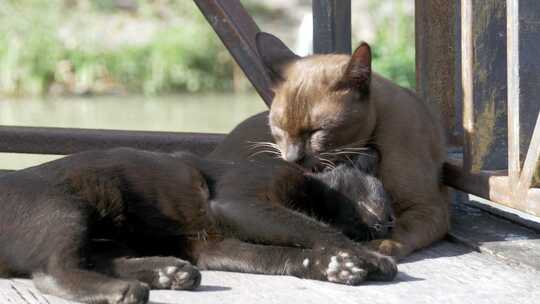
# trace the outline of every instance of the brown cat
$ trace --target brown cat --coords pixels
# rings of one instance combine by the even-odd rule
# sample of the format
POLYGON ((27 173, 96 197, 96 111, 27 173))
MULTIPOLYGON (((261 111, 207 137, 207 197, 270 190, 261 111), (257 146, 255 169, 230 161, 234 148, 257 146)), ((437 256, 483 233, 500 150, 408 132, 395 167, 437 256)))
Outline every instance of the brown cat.
POLYGON ((351 56, 333 54, 312 56, 301 58, 290 51, 277 37, 261 32, 257 37, 257 45, 260 56, 272 73, 274 97, 271 110, 251 117, 242 123, 211 153, 210 157, 225 159, 239 159, 248 157, 254 152, 249 150, 249 142, 275 142, 282 158, 315 169, 334 163, 344 156, 357 153, 355 149, 368 145, 376 147, 381 154, 380 177, 385 187, 395 199, 394 207, 397 217, 397 225, 390 239, 372 241, 372 245, 382 253, 401 258, 420 248, 427 246, 445 235, 449 226, 449 198, 446 187, 441 182, 442 165, 445 158, 445 150, 441 127, 427 107, 414 93, 395 84, 371 71, 371 52, 368 44, 362 43, 351 56))

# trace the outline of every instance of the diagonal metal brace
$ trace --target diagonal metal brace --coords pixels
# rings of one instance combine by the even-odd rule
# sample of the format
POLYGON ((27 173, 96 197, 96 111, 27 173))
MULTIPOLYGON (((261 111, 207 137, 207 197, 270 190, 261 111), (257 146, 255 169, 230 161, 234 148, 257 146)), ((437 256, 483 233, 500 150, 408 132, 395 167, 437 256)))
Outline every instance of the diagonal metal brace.
POLYGON ((238 0, 193 0, 216 33, 245 74, 265 103, 270 106, 273 97, 273 93, 271 89, 271 83, 269 75, 256 49, 255 36, 260 30, 252 18, 238 0))

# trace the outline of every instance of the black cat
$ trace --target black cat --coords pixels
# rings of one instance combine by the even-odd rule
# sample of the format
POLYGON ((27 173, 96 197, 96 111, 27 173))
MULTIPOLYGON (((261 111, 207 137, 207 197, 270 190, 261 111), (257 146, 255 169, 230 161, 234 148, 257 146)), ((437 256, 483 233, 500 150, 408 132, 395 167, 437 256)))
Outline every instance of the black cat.
POLYGON ((398 270, 392 259, 369 250, 351 240, 366 240, 385 233, 392 224, 391 204, 378 180, 364 171, 373 166, 373 157, 359 156, 355 165, 342 165, 328 172, 316 174, 306 172, 296 165, 284 162, 245 162, 237 163, 205 159, 187 153, 167 154, 121 148, 111 150, 80 153, 34 167, 0 176, 0 276, 31 276, 38 289, 45 293, 86 303, 147 303, 149 288, 164 289, 194 289, 200 284, 200 272, 190 262, 203 269, 286 275, 356 285, 367 279, 391 280, 398 270))

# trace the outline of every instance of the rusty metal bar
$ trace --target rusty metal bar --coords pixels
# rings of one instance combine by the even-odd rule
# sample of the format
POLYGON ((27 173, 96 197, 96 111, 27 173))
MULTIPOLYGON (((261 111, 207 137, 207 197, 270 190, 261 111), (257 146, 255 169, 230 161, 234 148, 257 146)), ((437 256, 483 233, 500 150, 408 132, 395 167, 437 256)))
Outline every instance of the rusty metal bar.
POLYGON ((4 126, 0 128, 0 152, 46 154, 69 154, 94 149, 104 149, 116 147, 129 147, 166 152, 182 150, 187 150, 200 155, 204 155, 208 153, 224 138, 224 134, 198 133, 185 133, 163 132, 84 129, 51 128, 19 127, 4 126))
POLYGON ((338 53, 351 54, 351 0, 312 0, 313 20, 313 43, 314 53, 338 53))
POLYGON ((506 171, 482 171, 478 173, 467 172, 462 169, 463 164, 459 161, 449 160, 444 165, 444 170, 443 179, 445 184, 452 187, 465 192, 501 203, 502 202, 507 205, 511 197, 506 181, 508 180, 506 171))
POLYGON ((499 204, 523 211, 536 216, 540 216, 540 210, 534 206, 540 206, 540 189, 529 189, 525 198, 521 201, 517 201, 513 199, 511 190, 509 186, 509 178, 506 171, 482 171, 478 173, 473 173, 464 171, 460 162, 447 161, 444 166, 444 182, 448 185, 452 187, 471 194, 485 198, 499 204))
POLYGON ((482 170, 499 170, 508 168, 507 111, 507 56, 505 47, 499 47, 506 45, 506 2, 495 0, 477 1, 465 0, 461 2, 462 8, 462 47, 464 52, 462 56, 463 101, 464 125, 466 142, 465 147, 465 168, 478 172, 482 170))
POLYGON ((216 33, 245 74, 258 93, 269 107, 273 97, 270 79, 264 65, 261 60, 257 52, 255 44, 255 37, 259 29, 256 24, 238 0, 194 0, 194 1, 216 33))
POLYGON ((520 106, 520 93, 519 54, 519 0, 507 0, 507 75, 508 87, 507 91, 508 115, 508 162, 510 189, 515 191, 519 182, 520 170, 520 122, 519 118, 520 106))
POLYGON ((473 61, 472 18, 472 0, 463 0, 461 3, 461 56, 462 60, 461 67, 462 80, 463 116, 464 141, 463 144, 463 170, 470 172, 472 167, 472 135, 474 127, 473 88, 473 61))

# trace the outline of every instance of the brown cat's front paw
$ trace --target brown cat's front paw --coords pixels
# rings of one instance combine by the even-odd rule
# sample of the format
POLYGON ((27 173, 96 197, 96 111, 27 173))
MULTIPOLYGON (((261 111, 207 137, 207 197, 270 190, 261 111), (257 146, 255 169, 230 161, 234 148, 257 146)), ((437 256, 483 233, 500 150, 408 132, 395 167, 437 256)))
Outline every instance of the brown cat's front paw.
POLYGON ((369 242, 368 247, 384 255, 390 256, 398 260, 406 256, 409 252, 409 250, 406 250, 406 246, 399 242, 393 240, 387 239, 378 239, 369 242))

